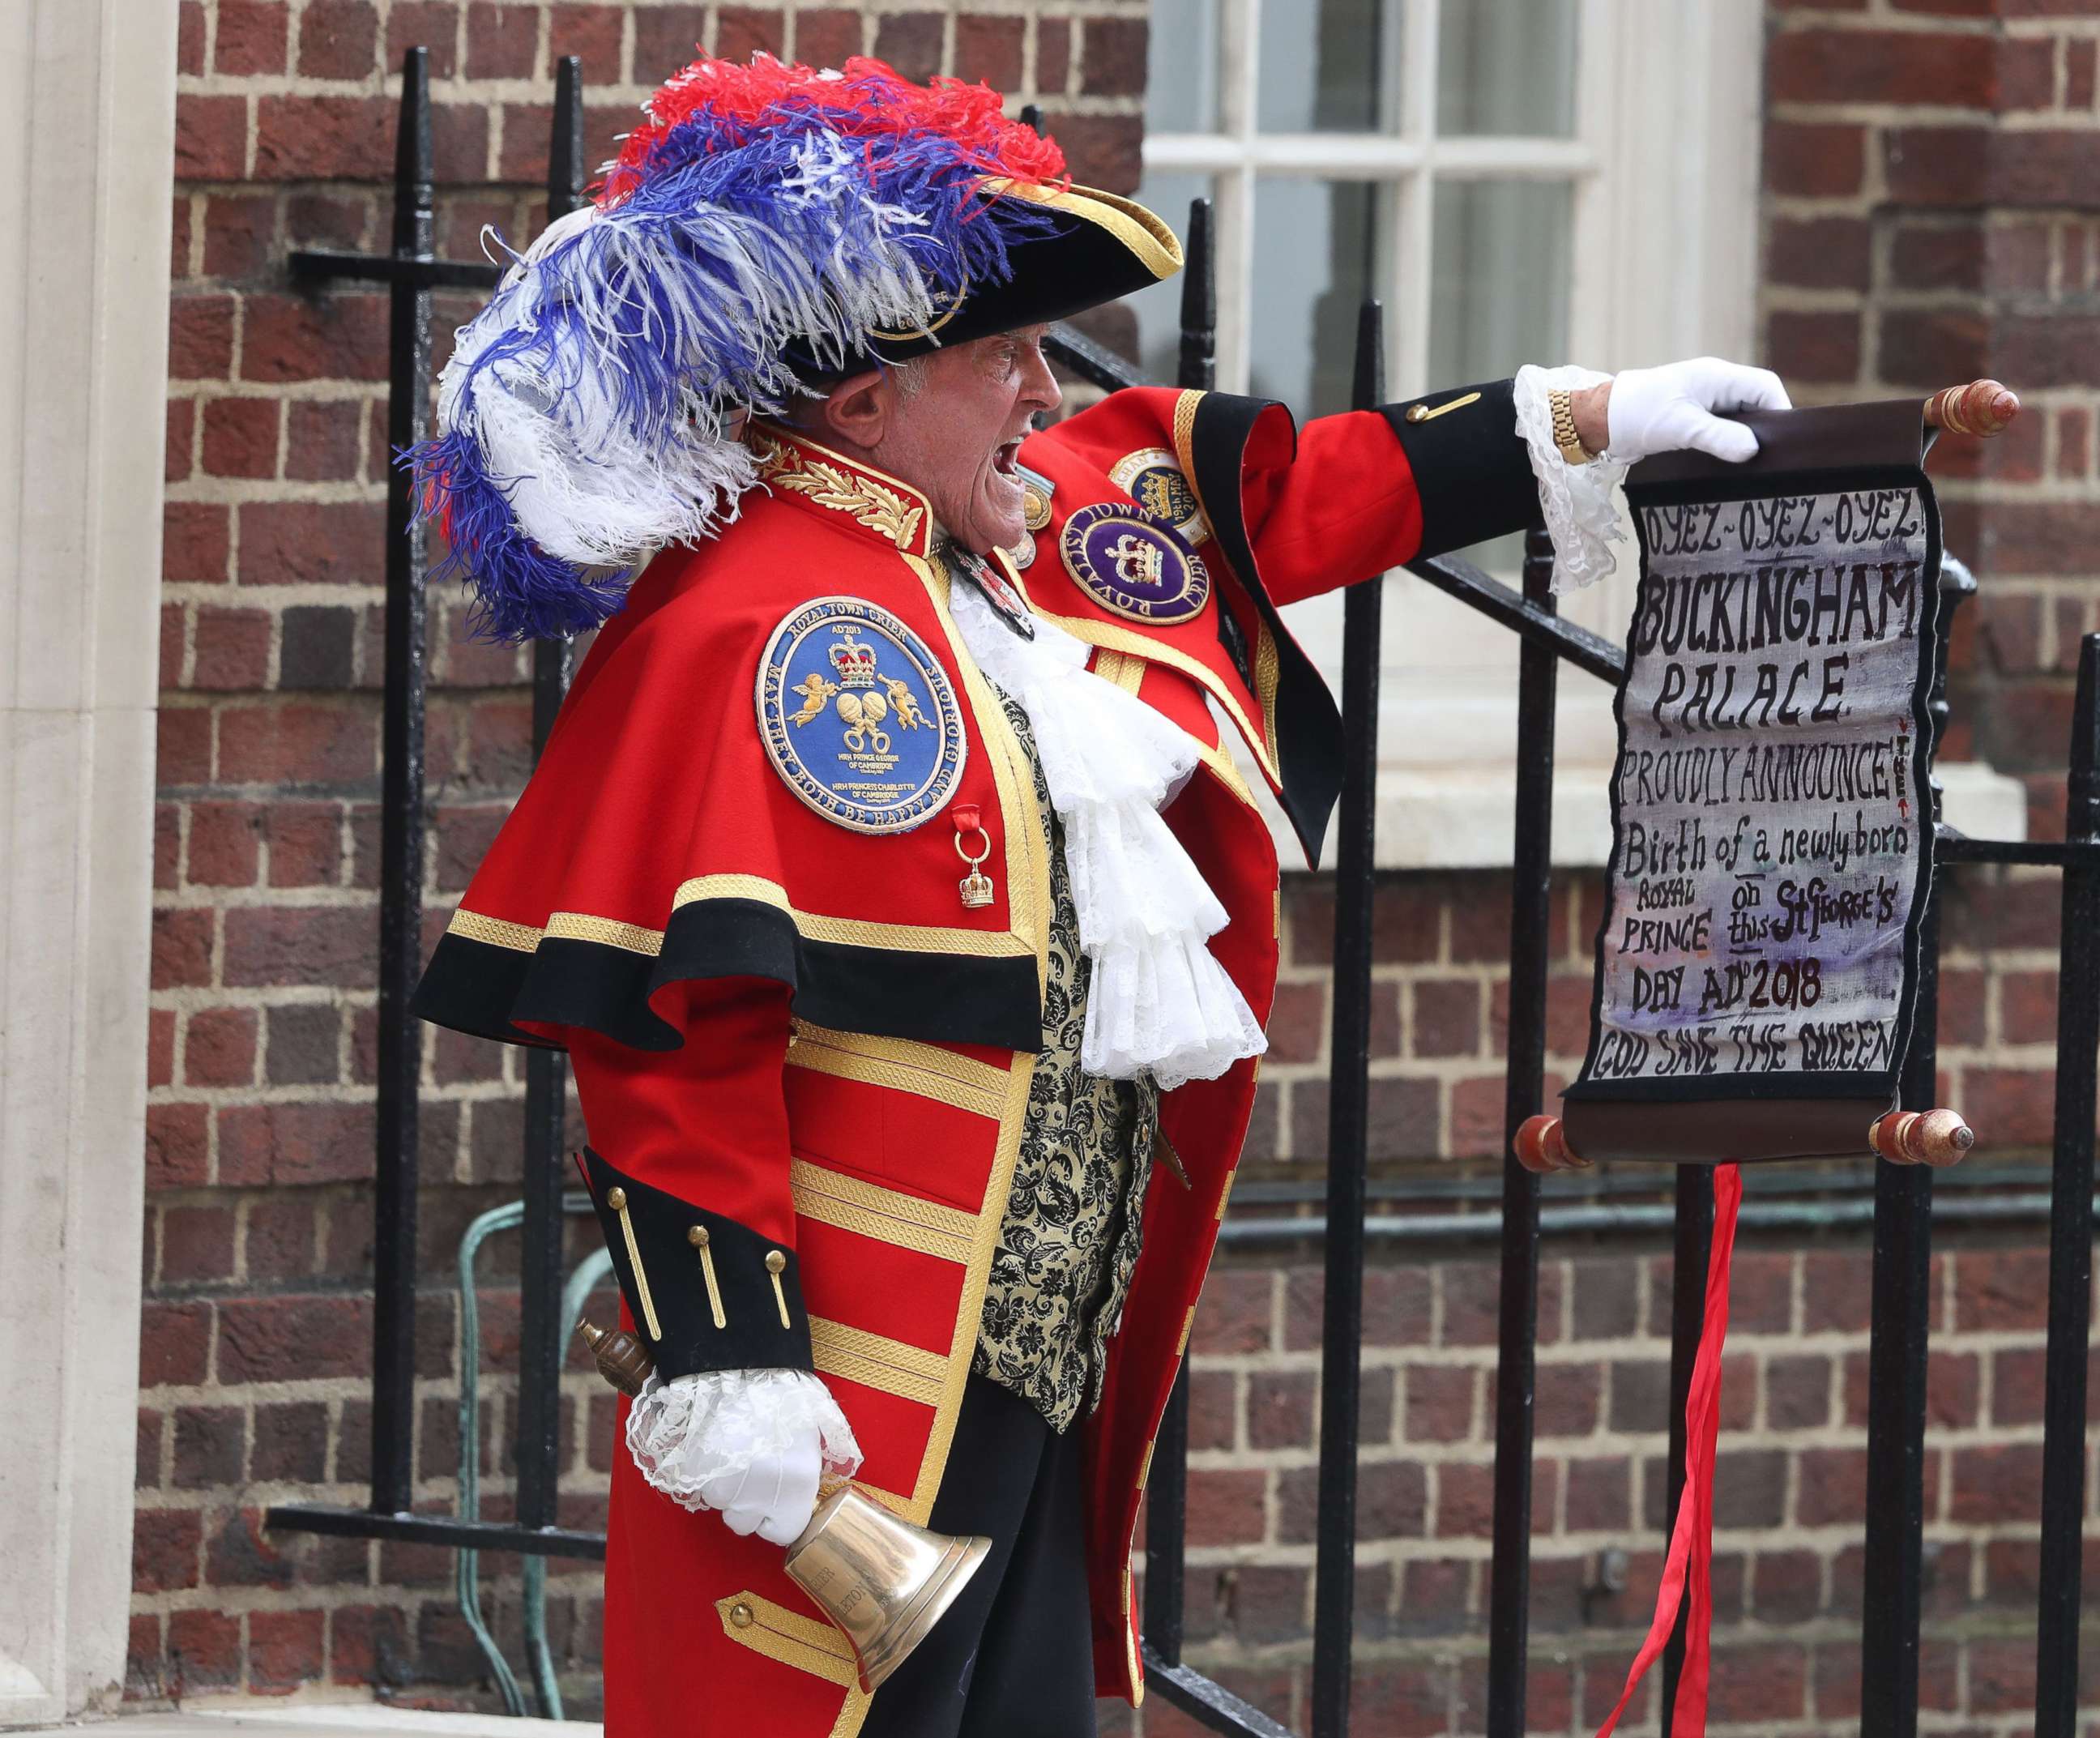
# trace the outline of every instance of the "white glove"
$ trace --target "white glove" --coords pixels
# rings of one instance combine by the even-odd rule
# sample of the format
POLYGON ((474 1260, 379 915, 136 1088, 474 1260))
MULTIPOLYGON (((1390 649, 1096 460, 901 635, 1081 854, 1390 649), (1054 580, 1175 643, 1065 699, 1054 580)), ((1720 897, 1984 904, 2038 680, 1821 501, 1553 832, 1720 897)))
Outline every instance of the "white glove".
POLYGON ((861 1463, 862 1455, 848 1421, 820 1378, 795 1370, 734 1370, 695 1374, 666 1383, 652 1375, 630 1409, 625 1435, 629 1452, 651 1484, 690 1511, 715 1510, 733 1532, 787 1546, 800 1535, 814 1514, 823 1473, 849 1478, 861 1463))
POLYGON ((1623 370, 1614 377, 1607 404, 1610 458, 1628 464, 1660 453, 1690 448, 1729 462, 1742 462, 1755 455, 1759 445, 1749 428, 1714 413, 1745 408, 1789 409, 1791 404, 1780 380, 1772 373, 1710 357, 1702 357, 1652 368, 1623 370))

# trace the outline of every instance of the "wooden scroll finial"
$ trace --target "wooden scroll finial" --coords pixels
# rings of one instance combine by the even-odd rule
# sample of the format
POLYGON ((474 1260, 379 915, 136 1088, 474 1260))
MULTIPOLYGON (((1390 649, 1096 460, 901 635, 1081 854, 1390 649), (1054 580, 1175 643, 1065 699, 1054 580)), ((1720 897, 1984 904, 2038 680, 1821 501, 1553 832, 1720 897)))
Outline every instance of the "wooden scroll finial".
POLYGON ((1974 1144, 1974 1131, 1958 1113, 1950 1109, 1939 1108, 1921 1113, 1894 1110, 1877 1118, 1869 1130, 1869 1145, 1874 1151, 1893 1163, 1923 1163, 1939 1168, 1958 1163, 1974 1144))
POLYGON ((1937 391, 1926 402, 1923 416, 1926 424, 1950 433, 1987 438, 2001 432, 2018 412, 2021 405, 2016 395, 1996 380, 1983 379, 1937 391))
POLYGON ((1515 1156, 1522 1167, 1536 1173, 1546 1174, 1572 1168, 1588 1168, 1591 1162, 1577 1155, 1566 1141, 1561 1118, 1542 1114, 1531 1117, 1519 1127, 1513 1145, 1515 1156))

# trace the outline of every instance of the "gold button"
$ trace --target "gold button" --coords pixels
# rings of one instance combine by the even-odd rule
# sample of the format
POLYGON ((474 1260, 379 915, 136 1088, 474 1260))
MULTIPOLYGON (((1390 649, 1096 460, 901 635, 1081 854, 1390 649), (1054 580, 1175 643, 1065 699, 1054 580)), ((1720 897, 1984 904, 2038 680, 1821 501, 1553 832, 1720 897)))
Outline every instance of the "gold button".
POLYGON ((609 1190, 606 1198, 607 1205, 612 1211, 620 1211, 626 1206, 627 1198, 624 1189, 615 1186, 609 1190))
POLYGON ((1410 423, 1419 423, 1428 419, 1429 412, 1426 405, 1418 403, 1410 407, 1405 413, 1405 420, 1410 423))
POLYGON ((695 1224, 689 1229, 687 1234, 689 1243, 696 1248, 706 1248, 709 1242, 709 1233, 704 1226, 695 1224))
POLYGON ((783 1272, 786 1264, 786 1258, 781 1251, 775 1250, 768 1252, 765 1259, 765 1265, 770 1273, 777 1275, 783 1272))
POLYGON ((752 1613, 751 1608, 740 1599, 729 1608, 729 1621, 740 1630, 750 1629, 752 1613))

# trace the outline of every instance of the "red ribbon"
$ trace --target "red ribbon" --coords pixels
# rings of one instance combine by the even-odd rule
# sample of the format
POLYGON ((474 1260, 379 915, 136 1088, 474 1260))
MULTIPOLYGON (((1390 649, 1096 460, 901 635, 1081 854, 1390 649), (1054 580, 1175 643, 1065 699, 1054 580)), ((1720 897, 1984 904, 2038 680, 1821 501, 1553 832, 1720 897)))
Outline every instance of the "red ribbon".
POLYGON ((1648 1668, 1666 1646, 1682 1603, 1689 1599, 1686 1649, 1672 1715, 1672 1738, 1704 1738, 1710 1672, 1711 1576, 1714 1480, 1722 1378, 1721 1361, 1728 1321, 1729 1279, 1741 1191, 1739 1167, 1724 1163, 1714 1172, 1714 1216, 1701 1332, 1687 1401, 1685 1482, 1670 1538, 1652 1626, 1635 1660, 1617 1703, 1598 1731, 1597 1738, 1609 1738, 1648 1668))

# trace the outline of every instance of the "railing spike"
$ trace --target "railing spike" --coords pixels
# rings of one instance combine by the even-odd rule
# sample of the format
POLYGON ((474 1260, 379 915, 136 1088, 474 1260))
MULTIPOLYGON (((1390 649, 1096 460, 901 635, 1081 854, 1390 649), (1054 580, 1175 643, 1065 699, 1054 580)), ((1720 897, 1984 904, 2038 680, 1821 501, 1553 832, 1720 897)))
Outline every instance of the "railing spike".
POLYGON ((548 176, 549 220, 554 221, 581 207, 587 177, 581 62, 577 55, 562 56, 556 64, 556 90, 548 176))
POLYGON ((1207 390, 1215 386, 1216 304, 1215 253, 1211 201, 1198 196, 1190 203, 1180 308, 1181 331, 1179 382, 1185 389, 1207 390))

